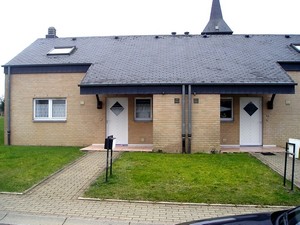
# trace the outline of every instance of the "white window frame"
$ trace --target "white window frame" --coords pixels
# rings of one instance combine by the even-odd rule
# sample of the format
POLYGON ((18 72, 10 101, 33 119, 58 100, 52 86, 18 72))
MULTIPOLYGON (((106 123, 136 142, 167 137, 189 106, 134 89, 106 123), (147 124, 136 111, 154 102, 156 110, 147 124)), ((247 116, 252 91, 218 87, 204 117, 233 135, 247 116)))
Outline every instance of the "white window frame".
POLYGON ((66 121, 67 119, 67 102, 66 98, 36 98, 38 99, 33 99, 34 106, 33 109, 33 115, 34 121, 66 121), (63 117, 53 117, 53 101, 55 101, 56 100, 64 100, 65 102, 65 116, 63 117), (36 109, 37 101, 39 100, 47 100, 48 102, 48 117, 37 117, 36 114, 36 109))
POLYGON ((300 53, 300 44, 291 44, 291 45, 296 51, 300 53))
POLYGON ((233 121, 234 114, 233 109, 233 97, 221 97, 220 104, 220 113, 221 115, 221 101, 224 100, 231 100, 231 118, 221 118, 221 116, 220 116, 220 120, 223 121, 233 121))
POLYGON ((152 121, 152 115, 153 113, 152 114, 153 109, 152 106, 153 106, 152 102, 152 98, 150 97, 136 97, 134 100, 134 117, 135 121, 152 121), (137 115, 137 108, 136 104, 137 100, 150 100, 150 118, 138 118, 137 115))
POLYGON ((71 53, 75 50, 75 46, 67 46, 63 47, 55 47, 50 50, 47 54, 48 55, 68 55, 73 54, 71 53))

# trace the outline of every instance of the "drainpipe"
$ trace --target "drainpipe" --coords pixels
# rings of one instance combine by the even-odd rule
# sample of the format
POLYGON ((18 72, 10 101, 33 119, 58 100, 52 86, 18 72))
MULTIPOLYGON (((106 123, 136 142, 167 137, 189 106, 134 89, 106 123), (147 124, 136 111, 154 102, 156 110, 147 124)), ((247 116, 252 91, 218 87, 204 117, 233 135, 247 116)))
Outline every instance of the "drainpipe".
POLYGON ((182 85, 182 153, 186 153, 186 129, 185 112, 185 85, 182 85))
POLYGON ((8 66, 7 81, 7 95, 5 101, 5 107, 7 107, 6 114, 7 112, 7 144, 10 145, 11 145, 11 106, 10 102, 11 96, 11 70, 10 66, 8 66))
POLYGON ((192 131, 192 98, 191 89, 191 85, 188 85, 188 154, 192 153, 191 152, 191 147, 192 131))

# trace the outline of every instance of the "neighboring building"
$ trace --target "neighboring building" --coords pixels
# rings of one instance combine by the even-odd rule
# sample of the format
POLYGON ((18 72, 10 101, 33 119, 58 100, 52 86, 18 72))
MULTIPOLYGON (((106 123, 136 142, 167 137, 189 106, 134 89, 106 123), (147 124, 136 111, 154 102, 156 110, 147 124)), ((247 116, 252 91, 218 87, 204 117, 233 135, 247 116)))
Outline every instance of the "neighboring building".
POLYGON ((46 38, 38 39, 4 66, 6 81, 6 144, 17 145, 44 145, 85 146, 96 143, 102 144, 106 136, 113 134, 117 139, 117 144, 128 145, 150 145, 155 150, 161 150, 165 152, 195 152, 219 150, 222 145, 260 146, 265 145, 284 146, 288 138, 300 138, 300 91, 296 85, 300 80, 300 35, 232 35, 232 31, 223 19, 219 1, 213 0, 211 19, 200 36, 187 33, 180 35, 93 37, 57 38, 55 28, 49 28, 46 38))

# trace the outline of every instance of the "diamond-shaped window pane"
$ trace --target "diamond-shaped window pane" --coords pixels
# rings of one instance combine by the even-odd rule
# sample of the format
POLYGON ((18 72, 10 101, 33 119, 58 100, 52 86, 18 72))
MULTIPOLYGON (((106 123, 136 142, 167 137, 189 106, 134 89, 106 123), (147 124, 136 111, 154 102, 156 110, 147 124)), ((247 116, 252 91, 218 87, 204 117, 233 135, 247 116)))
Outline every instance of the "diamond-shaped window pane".
POLYGON ((124 107, 118 102, 116 102, 110 109, 117 117, 124 109, 124 107))
POLYGON ((251 102, 247 104, 244 108, 244 109, 251 117, 258 109, 258 107, 253 103, 251 102))

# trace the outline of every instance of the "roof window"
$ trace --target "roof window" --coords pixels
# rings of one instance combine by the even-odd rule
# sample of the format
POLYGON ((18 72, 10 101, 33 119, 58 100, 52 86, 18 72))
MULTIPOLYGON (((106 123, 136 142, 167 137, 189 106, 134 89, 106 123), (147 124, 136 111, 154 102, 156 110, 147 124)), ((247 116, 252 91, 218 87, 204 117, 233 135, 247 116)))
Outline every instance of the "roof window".
POLYGON ((48 52, 47 55, 68 55, 73 54, 71 53, 75 50, 75 46, 70 46, 68 47, 55 47, 48 52))
POLYGON ((300 44, 291 44, 291 45, 296 51, 300 53, 300 44))

